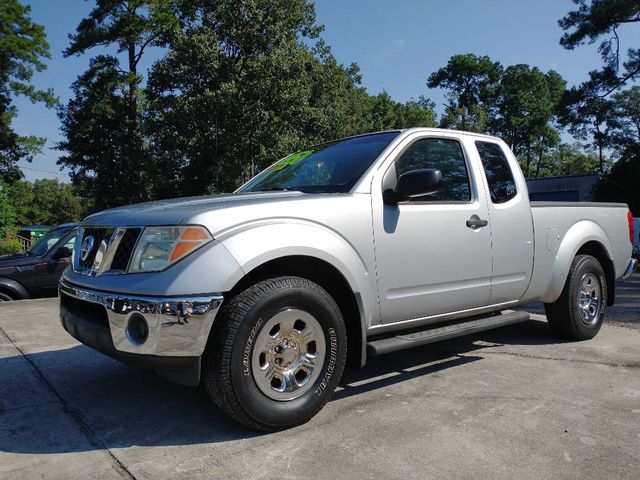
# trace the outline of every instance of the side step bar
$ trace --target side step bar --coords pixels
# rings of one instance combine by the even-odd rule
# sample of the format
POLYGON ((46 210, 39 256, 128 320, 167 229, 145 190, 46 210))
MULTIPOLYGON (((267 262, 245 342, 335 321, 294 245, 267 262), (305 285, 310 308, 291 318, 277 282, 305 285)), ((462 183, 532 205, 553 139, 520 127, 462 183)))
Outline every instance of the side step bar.
POLYGON ((516 311, 507 311, 499 315, 493 315, 464 322, 439 327, 431 328, 415 332, 374 340, 367 342, 367 354, 373 356, 379 355, 463 336, 508 325, 514 324, 526 321, 530 319, 530 315, 528 312, 516 311))

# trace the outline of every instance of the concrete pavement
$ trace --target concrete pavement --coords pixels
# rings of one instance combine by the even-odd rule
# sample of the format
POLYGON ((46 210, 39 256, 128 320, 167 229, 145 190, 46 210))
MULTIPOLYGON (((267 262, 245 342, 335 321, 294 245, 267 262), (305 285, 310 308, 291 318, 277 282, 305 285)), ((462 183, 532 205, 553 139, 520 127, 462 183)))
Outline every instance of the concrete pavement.
MULTIPOLYGON (((125 366, 75 342, 58 324, 56 299, 0 304, 0 478, 5 480, 31 478, 131 478, 319 479, 426 478, 445 479, 637 479, 640 471, 640 331, 607 324, 595 340, 577 343, 561 343, 551 335, 545 322, 537 320, 473 336, 372 359, 364 370, 347 373, 341 390, 317 417, 302 427, 270 435, 256 434, 226 419, 201 390, 171 385, 154 373, 125 366)), ((630 313, 640 320, 640 310, 630 313)))

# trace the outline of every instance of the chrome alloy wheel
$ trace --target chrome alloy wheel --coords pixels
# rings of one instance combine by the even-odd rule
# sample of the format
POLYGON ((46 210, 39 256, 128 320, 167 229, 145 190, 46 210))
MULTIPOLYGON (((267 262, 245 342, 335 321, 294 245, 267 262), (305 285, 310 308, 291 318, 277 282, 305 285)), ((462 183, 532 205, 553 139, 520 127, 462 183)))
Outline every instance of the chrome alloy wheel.
POLYGON ((280 401, 292 400, 302 395, 310 389, 320 374, 326 357, 326 345, 324 333, 318 321, 309 313, 296 309, 289 309, 275 315, 265 323, 256 340, 252 355, 252 373, 257 386, 269 398, 280 401))
POLYGON ((587 273, 581 277, 578 299, 578 307, 583 323, 590 325, 597 321, 601 311, 602 294, 600 282, 594 273, 587 273))

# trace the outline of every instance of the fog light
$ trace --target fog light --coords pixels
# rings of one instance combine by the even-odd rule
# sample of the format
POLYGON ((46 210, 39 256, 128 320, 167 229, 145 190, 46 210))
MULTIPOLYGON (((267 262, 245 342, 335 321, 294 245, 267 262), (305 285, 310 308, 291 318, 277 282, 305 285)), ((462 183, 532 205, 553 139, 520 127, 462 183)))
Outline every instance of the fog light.
POLYGON ((148 324, 144 316, 138 313, 133 313, 129 318, 126 330, 127 337, 133 344, 140 345, 146 342, 149 332, 148 324))

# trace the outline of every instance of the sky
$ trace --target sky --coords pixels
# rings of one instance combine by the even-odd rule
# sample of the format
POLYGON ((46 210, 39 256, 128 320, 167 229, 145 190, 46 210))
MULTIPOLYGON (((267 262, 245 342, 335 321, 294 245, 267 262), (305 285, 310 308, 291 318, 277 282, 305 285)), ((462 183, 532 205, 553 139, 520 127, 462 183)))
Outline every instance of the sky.
MULTIPOLYGON (((317 0, 316 4, 317 22, 325 26, 323 37, 340 63, 347 65, 353 62, 358 63, 363 79, 362 85, 373 95, 385 90, 396 100, 404 101, 424 95, 435 101, 437 113, 442 113, 444 98, 442 91, 429 89, 425 84, 429 74, 444 66, 452 55, 469 53, 488 56, 506 66, 521 63, 536 66, 545 72, 552 69, 560 73, 571 87, 585 80, 589 71, 599 68, 602 63, 595 45, 585 45, 571 51, 561 47, 558 42, 563 33, 557 22, 575 6, 570 0, 317 0)), ((33 76, 35 85, 40 88, 53 88, 62 103, 66 103, 71 95, 70 85, 88 66, 90 55, 66 58, 61 53, 69 44, 68 36, 93 6, 93 0, 21 0, 32 7, 32 21, 44 25, 53 58, 47 61, 48 69, 33 76)), ((22 99, 17 99, 18 115, 14 122, 14 129, 21 135, 37 135, 47 138, 45 151, 29 163, 23 160, 19 164, 28 180, 53 177, 68 182, 68 173, 55 164, 61 153, 53 148, 61 138, 59 121, 54 111, 22 99)), ((640 28, 631 24, 620 28, 623 51, 632 46, 640 46, 640 28)), ((143 60, 142 71, 163 54, 156 49, 148 52, 143 60)), ((103 52, 94 50, 89 53, 93 55, 103 52)))

